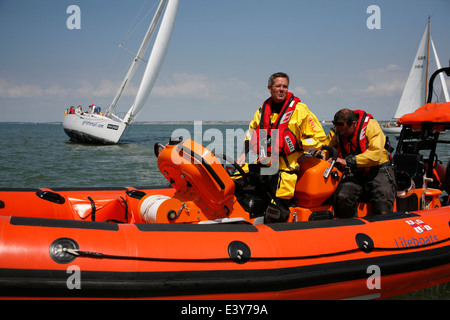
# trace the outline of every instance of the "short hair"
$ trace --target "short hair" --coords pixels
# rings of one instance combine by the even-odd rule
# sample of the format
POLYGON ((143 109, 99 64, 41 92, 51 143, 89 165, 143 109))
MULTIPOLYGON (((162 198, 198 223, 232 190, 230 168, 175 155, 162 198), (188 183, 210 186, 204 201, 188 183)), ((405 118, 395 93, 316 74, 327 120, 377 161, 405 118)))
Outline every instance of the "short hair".
POLYGON ((271 75, 268 81, 268 86, 271 87, 273 86, 274 82, 275 79, 279 77, 286 78, 288 81, 289 84, 289 77, 286 73, 280 72, 278 72, 271 75))
POLYGON ((349 125, 354 121, 358 121, 358 115, 351 110, 349 109, 341 109, 335 114, 334 118, 334 122, 343 122, 348 124, 349 125))

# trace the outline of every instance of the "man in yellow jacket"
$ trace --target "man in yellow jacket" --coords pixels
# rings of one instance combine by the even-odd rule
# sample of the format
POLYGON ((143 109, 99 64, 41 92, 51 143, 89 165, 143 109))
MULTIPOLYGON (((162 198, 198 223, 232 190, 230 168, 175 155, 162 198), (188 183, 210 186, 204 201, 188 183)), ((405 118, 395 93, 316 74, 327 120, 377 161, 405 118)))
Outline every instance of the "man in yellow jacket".
POLYGON ((282 212, 277 216, 268 217, 266 211, 266 222, 282 222, 288 220, 290 202, 294 195, 297 176, 294 171, 297 166, 297 159, 302 155, 304 150, 311 150, 320 149, 326 136, 320 123, 315 115, 296 97, 288 91, 289 85, 289 76, 284 73, 276 73, 270 76, 268 83, 268 89, 271 95, 256 112, 253 119, 250 123, 243 152, 237 159, 238 164, 244 164, 248 151, 258 154, 260 160, 264 163, 264 156, 269 156, 272 165, 277 164, 274 176, 278 176, 276 195, 276 201, 282 212))
POLYGON ((395 176, 386 147, 386 138, 378 122, 370 115, 361 110, 342 109, 335 114, 333 122, 334 126, 323 144, 337 148, 338 156, 336 163, 347 171, 339 185, 338 189, 335 194, 335 215, 340 218, 353 217, 357 214, 357 203, 365 191, 372 206, 371 214, 385 214, 393 211, 396 191, 395 176))

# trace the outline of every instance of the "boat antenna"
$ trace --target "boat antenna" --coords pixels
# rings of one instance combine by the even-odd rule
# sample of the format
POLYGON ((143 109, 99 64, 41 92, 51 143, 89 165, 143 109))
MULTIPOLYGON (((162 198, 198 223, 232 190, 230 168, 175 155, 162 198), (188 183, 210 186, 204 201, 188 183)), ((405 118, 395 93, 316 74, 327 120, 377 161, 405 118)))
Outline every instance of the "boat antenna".
POLYGON ((428 81, 429 63, 430 41, 431 29, 430 31, 431 18, 429 15, 428 20, 428 24, 427 41, 427 45, 426 64, 426 68, 425 87, 425 94, 424 105, 427 101, 427 95, 428 81))

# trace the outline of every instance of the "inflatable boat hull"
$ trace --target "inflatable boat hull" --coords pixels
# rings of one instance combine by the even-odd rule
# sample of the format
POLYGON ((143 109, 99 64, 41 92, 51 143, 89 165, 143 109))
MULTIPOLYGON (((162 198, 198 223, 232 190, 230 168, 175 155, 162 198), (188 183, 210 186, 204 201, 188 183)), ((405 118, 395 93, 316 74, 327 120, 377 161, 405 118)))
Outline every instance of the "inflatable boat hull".
POLYGON ((323 299, 382 298, 450 281, 450 237, 448 209, 441 208, 432 211, 409 214, 397 213, 377 219, 352 219, 265 225, 237 224, 128 224, 12 216, 0 216, 1 243, 0 248, 0 295, 4 298, 153 298, 226 299, 323 299))

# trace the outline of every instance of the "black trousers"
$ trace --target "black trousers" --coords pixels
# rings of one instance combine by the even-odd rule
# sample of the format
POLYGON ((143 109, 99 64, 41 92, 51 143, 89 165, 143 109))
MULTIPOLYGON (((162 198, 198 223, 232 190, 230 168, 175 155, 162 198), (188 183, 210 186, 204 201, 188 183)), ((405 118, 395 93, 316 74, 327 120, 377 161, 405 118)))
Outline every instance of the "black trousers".
POLYGON ((334 209, 335 207, 335 216, 339 218, 348 218, 357 216, 357 203, 363 199, 372 203, 372 209, 371 214, 384 214, 392 212, 394 206, 396 191, 395 175, 393 167, 389 163, 369 168, 369 173, 363 170, 359 170, 353 173, 346 174, 340 183, 335 194, 334 209))

